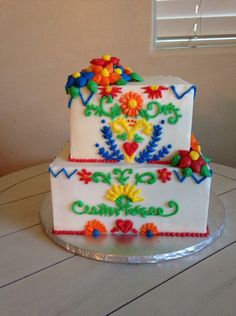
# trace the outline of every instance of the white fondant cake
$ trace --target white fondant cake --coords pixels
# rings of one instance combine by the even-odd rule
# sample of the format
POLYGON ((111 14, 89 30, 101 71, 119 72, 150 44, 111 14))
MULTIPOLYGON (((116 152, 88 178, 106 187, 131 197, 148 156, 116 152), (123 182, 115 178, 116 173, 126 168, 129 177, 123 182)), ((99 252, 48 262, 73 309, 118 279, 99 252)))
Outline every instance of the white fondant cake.
POLYGON ((139 75, 127 67, 123 67, 117 58, 106 55, 102 58, 92 60, 90 67, 68 77, 66 88, 69 98, 71 139, 49 168, 51 180, 54 227, 54 233, 65 234, 92 235, 96 237, 102 234, 139 234, 149 237, 154 235, 195 236, 204 236, 208 234, 207 223, 211 178, 212 173, 208 165, 208 159, 202 155, 200 145, 191 134, 193 104, 196 91, 195 86, 178 78, 170 77, 145 77, 143 82, 139 75))

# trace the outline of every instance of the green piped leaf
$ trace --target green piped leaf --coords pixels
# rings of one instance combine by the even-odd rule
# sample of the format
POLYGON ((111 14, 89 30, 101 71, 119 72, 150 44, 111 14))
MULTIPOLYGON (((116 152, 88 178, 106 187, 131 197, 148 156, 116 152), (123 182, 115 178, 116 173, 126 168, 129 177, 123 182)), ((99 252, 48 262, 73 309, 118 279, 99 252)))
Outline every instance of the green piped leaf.
POLYGON ((125 79, 121 78, 115 83, 118 85, 123 86, 127 84, 127 81, 125 79))
POLYGON ((79 88, 78 88, 74 86, 70 86, 72 87, 68 88, 68 91, 72 98, 74 98, 78 96, 79 94, 79 90, 80 92, 79 88))
POLYGON ((152 172, 146 172, 141 174, 137 173, 135 176, 136 182, 136 186, 139 183, 154 184, 156 182, 157 178, 156 174, 152 172))
POLYGON ((135 134, 134 137, 134 142, 141 143, 144 139, 144 138, 137 134, 135 134))
POLYGON ((128 175, 132 175, 133 173, 133 169, 129 168, 123 170, 119 168, 115 168, 114 170, 113 168, 113 173, 118 176, 114 178, 123 185, 130 179, 130 176, 128 175), (127 173, 128 176, 126 176, 127 173))
POLYGON ((123 134, 117 135, 117 138, 122 140, 123 141, 127 140, 127 134, 125 133, 121 133, 123 134))
POLYGON ((110 113, 112 119, 113 119, 118 116, 122 113, 120 106, 117 104, 115 104, 112 108, 111 106, 110 113))
POLYGON ((102 182, 103 183, 111 185, 111 175, 110 173, 96 172, 92 174, 92 178, 93 182, 98 183, 102 182))
POLYGON ((87 87, 92 93, 96 93, 98 89, 98 87, 97 83, 91 80, 89 82, 88 80, 87 87))
POLYGON ((142 77, 135 72, 134 72, 130 74, 130 77, 133 78, 131 79, 139 82, 143 82, 144 80, 142 77))

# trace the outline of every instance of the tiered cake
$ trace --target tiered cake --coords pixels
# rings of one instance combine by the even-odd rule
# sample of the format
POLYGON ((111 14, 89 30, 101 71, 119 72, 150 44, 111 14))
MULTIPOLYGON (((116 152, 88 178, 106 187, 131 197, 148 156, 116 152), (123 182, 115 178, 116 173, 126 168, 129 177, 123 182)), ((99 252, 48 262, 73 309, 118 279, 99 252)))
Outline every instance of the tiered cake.
POLYGON ((191 132, 193 105, 197 87, 178 78, 157 76, 142 78, 128 67, 123 67, 118 58, 105 55, 101 58, 91 60, 89 67, 69 76, 66 86, 66 91, 69 95, 70 129, 70 141, 49 167, 51 177, 54 229, 54 234, 71 234, 99 236, 101 234, 139 234, 149 237, 156 235, 164 236, 204 236, 208 234, 207 223, 211 178, 212 173, 208 164, 209 160, 202 155, 200 145, 191 132))

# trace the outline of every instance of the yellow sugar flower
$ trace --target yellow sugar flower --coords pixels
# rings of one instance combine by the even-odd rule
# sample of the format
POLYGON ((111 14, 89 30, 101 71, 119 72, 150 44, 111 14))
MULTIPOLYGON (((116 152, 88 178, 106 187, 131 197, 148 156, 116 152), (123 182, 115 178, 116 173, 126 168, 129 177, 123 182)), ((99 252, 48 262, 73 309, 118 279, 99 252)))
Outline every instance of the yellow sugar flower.
POLYGON ((141 194, 141 189, 137 189, 137 187, 128 183, 124 185, 118 185, 114 184, 108 191, 106 197, 108 199, 114 202, 117 199, 122 196, 126 196, 130 201, 135 202, 143 201, 145 199, 139 196, 140 192, 141 194))

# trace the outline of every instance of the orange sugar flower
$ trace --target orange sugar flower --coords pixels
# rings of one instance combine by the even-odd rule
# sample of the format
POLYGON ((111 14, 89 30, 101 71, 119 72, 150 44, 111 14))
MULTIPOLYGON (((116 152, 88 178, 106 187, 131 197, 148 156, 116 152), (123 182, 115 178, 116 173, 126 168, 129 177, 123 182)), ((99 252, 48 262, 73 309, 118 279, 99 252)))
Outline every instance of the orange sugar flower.
POLYGON ((95 65, 91 64, 91 71, 95 73, 95 75, 92 80, 96 82, 97 84, 102 86, 106 86, 110 84, 114 83, 120 79, 121 78, 120 75, 114 72, 113 71, 113 64, 111 63, 104 67, 100 65, 95 65))
POLYGON ((201 148, 200 144, 194 135, 195 134, 191 134, 191 143, 190 145, 192 150, 199 152, 201 152, 201 148))
POLYGON ((122 112, 127 115, 133 117, 138 115, 143 105, 143 101, 142 96, 134 92, 130 91, 130 92, 123 94, 125 95, 121 97, 119 101, 120 101, 121 105, 122 112))
POLYGON ((142 226, 140 230, 140 234, 144 236, 151 237, 155 235, 158 235, 159 233, 158 228, 152 223, 147 223, 143 225, 142 226))
POLYGON ((85 235, 91 235, 95 237, 100 236, 98 235, 103 234, 107 232, 106 228, 104 224, 97 220, 91 220, 93 221, 88 221, 85 227, 85 235))

